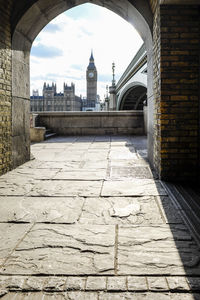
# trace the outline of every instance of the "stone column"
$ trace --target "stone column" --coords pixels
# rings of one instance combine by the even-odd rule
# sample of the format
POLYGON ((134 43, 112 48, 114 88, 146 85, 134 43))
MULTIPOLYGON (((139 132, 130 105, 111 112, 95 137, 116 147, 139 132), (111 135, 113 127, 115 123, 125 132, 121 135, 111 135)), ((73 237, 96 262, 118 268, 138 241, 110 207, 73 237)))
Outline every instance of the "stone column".
POLYGON ((112 111, 116 111, 116 87, 115 85, 111 85, 113 86, 109 87, 110 98, 109 103, 109 110, 112 111))

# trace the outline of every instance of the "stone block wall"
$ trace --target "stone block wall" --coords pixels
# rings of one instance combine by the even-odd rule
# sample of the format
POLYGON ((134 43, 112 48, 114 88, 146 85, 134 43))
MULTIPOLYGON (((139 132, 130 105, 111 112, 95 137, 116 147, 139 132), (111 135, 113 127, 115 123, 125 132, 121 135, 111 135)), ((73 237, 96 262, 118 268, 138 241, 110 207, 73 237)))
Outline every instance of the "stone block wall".
POLYGON ((60 135, 104 135, 108 134, 119 135, 126 135, 130 134, 139 135, 144 135, 144 122, 143 111, 126 112, 126 111, 114 111, 112 112, 44 112, 38 113, 40 126, 43 126, 47 128, 60 135))
POLYGON ((155 103, 156 101, 155 112, 156 117, 155 128, 154 163, 161 178, 165 180, 176 181, 194 181, 198 179, 199 168, 198 164, 199 158, 199 112, 200 50, 200 37, 199 33, 200 23, 200 6, 190 5, 164 5, 157 9, 154 20, 154 81, 155 103))
POLYGON ((0 62, 0 125, 1 123, 0 130, 0 175, 7 172, 11 169, 12 153, 11 146, 12 148, 11 141, 11 81, 11 76, 12 78, 11 69, 11 30, 9 21, 10 19, 11 1, 7 0, 2 2, 4 3, 0 5, 0 62))

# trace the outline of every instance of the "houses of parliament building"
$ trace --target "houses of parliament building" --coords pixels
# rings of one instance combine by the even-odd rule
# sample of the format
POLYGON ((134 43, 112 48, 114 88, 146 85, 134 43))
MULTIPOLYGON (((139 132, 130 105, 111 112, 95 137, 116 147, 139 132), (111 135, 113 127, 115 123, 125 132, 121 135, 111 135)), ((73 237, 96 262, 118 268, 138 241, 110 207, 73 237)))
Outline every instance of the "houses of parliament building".
POLYGON ((97 110, 98 105, 97 86, 97 70, 94 61, 93 53, 91 53, 89 64, 86 71, 87 91, 87 95, 86 99, 82 99, 82 98, 75 95, 75 84, 72 82, 70 86, 64 83, 63 93, 57 93, 57 87, 55 83, 51 85, 44 83, 43 88, 43 95, 39 96, 38 90, 34 90, 33 94, 30 98, 30 108, 31 112, 52 111, 90 111, 97 110))

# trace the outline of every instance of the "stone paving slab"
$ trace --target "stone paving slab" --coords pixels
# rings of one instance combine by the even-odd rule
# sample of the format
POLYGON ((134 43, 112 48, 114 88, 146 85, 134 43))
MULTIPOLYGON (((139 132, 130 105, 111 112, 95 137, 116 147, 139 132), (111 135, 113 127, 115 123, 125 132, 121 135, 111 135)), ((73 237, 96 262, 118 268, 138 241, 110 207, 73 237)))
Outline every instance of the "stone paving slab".
POLYGON ((115 180, 130 180, 130 178, 142 179, 152 179, 153 177, 149 167, 147 166, 143 166, 125 167, 121 167, 117 166, 119 167, 111 167, 110 170, 110 175, 109 179, 114 181, 115 180))
POLYGON ((0 197, 0 207, 1 205, 0 214, 0 218, 1 222, 36 222, 63 223, 70 224, 74 223, 78 221, 82 212, 82 208, 84 203, 84 199, 80 197, 67 198, 43 197, 0 197))
POLYGON ((165 190, 162 186, 160 182, 150 179, 131 179, 133 180, 119 181, 107 181, 103 183, 103 187, 101 195, 104 196, 146 196, 150 195, 154 196, 161 195, 167 195, 166 191, 165 190))
POLYGON ((88 226, 68 225, 46 224, 36 224, 33 228, 21 242, 7 260, 0 272, 6 274, 50 274, 63 274, 68 275, 72 274, 76 275, 83 274, 114 274, 115 234, 115 226, 109 226, 98 225, 88 226))
POLYGON ((21 240, 30 229, 33 226, 29 224, 21 224, 15 225, 17 224, 0 223, 0 242, 1 240, 0 247, 0 265, 3 264, 3 263, 5 260, 12 252, 21 240))
POLYGON ((82 170, 78 169, 80 170, 67 171, 63 171, 57 172, 53 178, 55 180, 82 180, 86 181, 90 180, 91 181, 104 180, 106 179, 107 171, 106 169, 90 170, 82 170))
POLYGON ((0 178, 0 261, 2 265, 0 271, 0 297, 4 295, 3 299, 32 299, 103 300, 133 299, 172 300, 200 300, 200 252, 199 247, 184 224, 181 210, 176 208, 164 189, 160 181, 153 180, 146 156, 146 139, 141 137, 105 136, 89 136, 85 137, 60 137, 31 146, 36 158, 0 178))
POLYGON ((19 168, 16 169, 4 175, 0 178, 0 181, 4 179, 5 179, 8 181, 15 181, 16 183, 18 182, 19 184, 24 181, 25 182, 30 179, 31 180, 49 180, 55 177, 55 176, 60 170, 59 168, 49 169, 28 168, 23 168, 25 169, 19 168))
POLYGON ((108 165, 108 160, 106 160, 105 156, 104 159, 100 160, 96 160, 90 161, 90 160, 88 161, 84 159, 82 166, 83 169, 88 169, 86 170, 94 169, 92 170, 97 169, 107 169, 108 165))
POLYGON ((20 177, 22 176, 13 176, 13 178, 7 179, 2 176, 0 179, 0 196, 23 196, 29 193, 34 187, 36 183, 36 180, 31 179, 27 177, 25 178, 20 177))
POLYGON ((111 167, 115 168, 119 167, 124 168, 131 168, 141 166, 147 166, 145 167, 149 166, 147 162, 143 159, 141 159, 135 158, 137 159, 124 160, 120 160, 116 159, 118 160, 113 159, 109 161, 111 167))
POLYGON ((123 160, 138 159, 138 157, 136 153, 135 154, 135 150, 134 152, 128 151, 130 150, 124 151, 111 150, 109 155, 109 159, 111 160, 115 159, 116 161, 116 159, 123 160))
MULTIPOLYGON (((87 197, 89 196, 93 197, 96 196, 100 196, 100 194, 102 186, 102 182, 100 181, 76 181, 58 180, 54 180, 52 181, 40 181, 34 184, 34 186, 27 194, 27 196, 52 196, 56 197, 61 196, 61 197, 65 196, 69 197, 78 196, 83 196, 87 197)), ((0 193, 1 195, 1 191, 0 189, 0 193)))
POLYGON ((118 249, 118 274, 124 275, 129 273, 133 275, 143 275, 148 274, 161 275, 182 275, 186 274, 195 275, 200 275, 200 269, 199 265, 200 261, 200 252, 198 246, 191 236, 191 235, 185 225, 152 225, 150 226, 119 226, 119 235, 118 240, 119 244, 118 249))
POLYGON ((77 291, 113 291, 111 292, 127 291, 136 293, 145 292, 157 292, 161 291, 179 293, 196 292, 200 291, 200 277, 178 276, 109 276, 104 275, 100 276, 55 276, 57 275, 49 276, 27 276, 0 275, 0 291, 16 291, 20 292, 29 291, 48 291, 54 292, 77 291))
POLYGON ((58 300, 200 300, 200 294, 196 293, 197 294, 187 294, 155 293, 136 293, 138 294, 130 293, 107 293, 101 292, 100 294, 96 293, 88 292, 87 293, 83 292, 70 292, 66 293, 59 293, 55 294, 49 293, 11 293, 5 296, 1 299, 6 300, 49 300, 53 299, 58 300))
POLYGON ((154 197, 150 196, 144 197, 125 197, 91 198, 86 198, 83 208, 82 213, 80 217, 79 222, 83 224, 161 224, 165 222, 161 215, 158 207, 154 197))

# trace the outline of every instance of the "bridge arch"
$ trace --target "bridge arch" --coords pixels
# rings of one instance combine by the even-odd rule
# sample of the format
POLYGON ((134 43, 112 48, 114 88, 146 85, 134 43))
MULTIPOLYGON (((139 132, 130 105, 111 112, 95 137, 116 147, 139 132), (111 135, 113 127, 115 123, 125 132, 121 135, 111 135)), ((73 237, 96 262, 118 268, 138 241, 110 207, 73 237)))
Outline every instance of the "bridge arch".
MULTIPOLYGON (((149 74, 152 74, 152 13, 148 1, 144 0, 136 0, 133 5, 131 0, 117 0, 113 1, 103 0, 93 0, 89 1, 85 0, 70 0, 66 1, 62 0, 32 0, 27 4, 26 0, 16 1, 14 9, 12 24, 13 24, 12 33, 12 119, 12 131, 13 147, 12 151, 13 161, 13 168, 29 159, 29 146, 30 142, 29 135, 29 114, 30 86, 29 63, 29 59, 31 47, 34 40, 39 33, 50 21, 61 13, 76 6, 86 3, 90 3, 102 6, 114 12, 132 24, 139 33, 144 41, 147 50, 149 74)), ((150 80, 148 87, 148 94, 152 96, 152 80, 150 80)))
POLYGON ((120 110, 139 110, 143 104, 142 104, 145 99, 146 101, 147 95, 147 86, 144 84, 140 82, 132 82, 125 86, 125 87, 122 92, 118 95, 117 104, 117 109, 120 110), (127 102, 129 98, 129 105, 127 102), (127 109, 127 104, 130 107, 128 108, 127 109))

